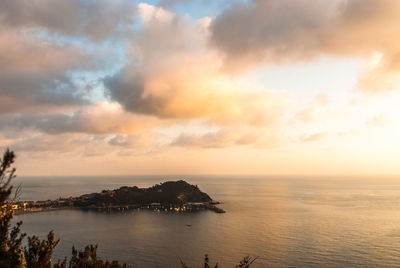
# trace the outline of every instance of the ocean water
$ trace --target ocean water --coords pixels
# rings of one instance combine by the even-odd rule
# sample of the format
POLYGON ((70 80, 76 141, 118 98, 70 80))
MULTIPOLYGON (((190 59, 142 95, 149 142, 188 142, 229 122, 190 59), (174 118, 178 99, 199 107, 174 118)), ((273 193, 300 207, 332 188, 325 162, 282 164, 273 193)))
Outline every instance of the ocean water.
POLYGON ((54 230, 61 243, 55 253, 54 260, 70 254, 72 245, 82 247, 87 244, 99 244, 98 254, 105 259, 116 259, 127 263, 132 267, 179 267, 180 258, 192 267, 200 267, 205 252, 209 255, 212 262, 219 262, 220 267, 234 267, 243 256, 259 257, 252 267, 400 267, 400 178, 353 178, 258 177, 200 176, 131 176, 127 177, 73 177, 19 178, 14 182, 22 184, 22 200, 42 200, 73 196, 105 189, 113 189, 124 185, 146 187, 168 180, 184 179, 190 183, 196 184, 214 199, 222 202, 221 207, 226 210, 226 214, 217 214, 210 211, 188 214, 136 211, 108 214, 75 210, 56 211, 16 216, 15 220, 23 220, 23 231, 45 237, 50 230, 54 230))

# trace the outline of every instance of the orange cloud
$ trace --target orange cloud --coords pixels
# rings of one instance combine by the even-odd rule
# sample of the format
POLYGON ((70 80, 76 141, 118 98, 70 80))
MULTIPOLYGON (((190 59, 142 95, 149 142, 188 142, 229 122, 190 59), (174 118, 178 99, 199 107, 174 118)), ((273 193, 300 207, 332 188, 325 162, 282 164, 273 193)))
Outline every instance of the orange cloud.
POLYGON ((133 113, 153 115, 162 118, 189 119, 207 119, 222 123, 240 122, 250 124, 269 124, 282 115, 286 103, 282 94, 271 92, 255 93, 255 85, 226 74, 220 73, 221 61, 219 57, 207 47, 209 19, 204 19, 193 22, 157 7, 141 4, 139 9, 143 22, 143 28, 132 42, 128 53, 131 63, 119 73, 104 80, 105 85, 112 100, 119 102, 126 110, 133 113))
POLYGON ((201 134, 194 133, 194 134, 183 133, 174 140, 172 141, 171 146, 178 146, 190 148, 223 148, 235 146, 241 146, 253 144, 261 140, 263 136, 260 132, 256 132, 261 130, 244 131, 236 128, 232 129, 225 128, 218 131, 201 134))

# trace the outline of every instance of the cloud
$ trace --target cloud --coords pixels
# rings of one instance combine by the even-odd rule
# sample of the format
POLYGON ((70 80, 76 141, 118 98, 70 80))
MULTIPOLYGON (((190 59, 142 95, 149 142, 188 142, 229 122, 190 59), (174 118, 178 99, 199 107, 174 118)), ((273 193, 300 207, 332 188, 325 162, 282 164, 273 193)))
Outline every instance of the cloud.
POLYGON ((40 159, 48 157, 56 158, 61 156, 61 158, 69 156, 77 157, 81 156, 86 157, 105 156, 118 152, 108 145, 106 141, 110 138, 106 135, 90 135, 82 134, 84 135, 62 134, 57 136, 42 134, 37 134, 26 137, 17 139, 7 144, 7 147, 19 153, 23 157, 34 157, 40 159))
POLYGON ((79 156, 103 156, 111 154, 124 156, 144 154, 151 154, 160 152, 163 147, 159 140, 158 135, 147 133, 129 134, 125 135, 119 134, 115 135, 111 134, 69 133, 60 133, 55 135, 44 133, 28 133, 31 135, 27 135, 10 139, 0 139, 0 145, 22 153, 25 155, 45 156, 54 153, 65 155, 65 154, 79 156))
POLYGON ((160 134, 156 134, 150 131, 148 131, 144 133, 132 134, 127 134, 123 135, 119 134, 114 136, 108 141, 108 145, 114 148, 111 149, 118 151, 118 156, 127 156, 159 153, 167 147, 160 140, 160 134))
POLYGON ((240 3, 233 5, 215 18, 211 25, 211 38, 212 44, 225 54, 226 59, 229 63, 241 65, 245 66, 265 60, 270 61, 281 62, 287 59, 291 60, 300 59, 308 59, 314 55, 314 51, 318 43, 313 33, 326 23, 332 15, 329 6, 331 6, 333 1, 314 1, 300 0, 293 1, 287 0, 277 1, 271 0, 261 1, 255 0, 248 3, 240 3))
POLYGON ((90 101, 84 97, 84 95, 75 88, 75 84, 68 77, 61 75, 57 76, 37 75, 26 73, 4 73, 0 71, 0 113, 7 113, 15 111, 44 111, 50 108, 58 109, 61 105, 65 107, 72 106, 79 106, 88 104, 90 101))
POLYGON ((171 146, 176 146, 190 148, 224 148, 234 146, 244 146, 254 144, 263 140, 263 131, 259 128, 243 129, 245 128, 223 128, 216 131, 209 132, 203 133, 182 133, 171 142, 171 146))
POLYGON ((158 1, 157 5, 164 8, 169 9, 178 5, 191 3, 193 1, 191 0, 161 0, 159 1, 158 1))
POLYGON ((49 135, 45 134, 36 134, 13 140, 0 140, 0 145, 5 146, 17 152, 23 157, 33 157, 36 159, 41 159, 49 157, 53 158, 76 157, 106 157, 125 156, 152 155, 162 152, 164 147, 158 144, 156 137, 147 137, 140 135, 132 135, 124 136, 80 134, 79 135, 71 134, 49 135), (122 144, 116 145, 113 142, 117 137, 130 140, 129 144, 123 145, 122 144))
POLYGON ((308 135, 304 135, 299 138, 301 142, 302 141, 305 142, 309 142, 318 141, 325 138, 326 136, 327 138, 327 133, 321 132, 320 133, 316 133, 308 135))
POLYGON ((122 135, 118 134, 109 140, 108 144, 113 145, 111 146, 129 147, 127 148, 136 147, 144 147, 150 144, 149 140, 152 140, 151 135, 142 135, 136 134, 122 135))
POLYGON ((32 35, 29 31, 20 29, 17 31, 2 27, 0 27, 0 64, 9 71, 14 71, 44 74, 58 74, 66 70, 80 67, 83 63, 89 61, 90 57, 84 53, 82 47, 74 46, 56 42, 52 42, 42 37, 32 35))
POLYGON ((18 139, 7 145, 11 148, 11 149, 20 152, 37 154, 41 155, 47 152, 70 153, 75 153, 84 151, 85 146, 90 146, 92 137, 80 135, 81 136, 65 135, 58 136, 38 134, 32 136, 18 139))
POLYGON ((135 115, 124 112, 120 106, 107 103, 99 103, 78 110, 72 113, 28 114, 9 113, 5 115, 0 115, 0 130, 10 133, 23 130, 32 130, 53 135, 67 133, 105 134, 120 133, 133 133, 164 125, 158 119, 145 116, 135 115))
POLYGON ((89 99, 85 96, 87 92, 77 85, 70 75, 73 70, 92 70, 97 68, 96 64, 101 61, 101 57, 97 57, 93 54, 84 52, 79 46, 60 43, 35 35, 24 29, 11 30, 0 25, 0 64, 2 67, 0 70, 0 113, 17 112, 34 112, 47 111, 50 109, 55 109, 81 106, 90 103, 89 99))
POLYGON ((9 27, 1 24, 0 29, 0 75, 0 113, 19 112, 25 112, 36 113, 63 110, 67 112, 74 108, 90 104, 90 80, 94 73, 98 72, 110 65, 111 60, 116 53, 101 44, 94 47, 85 47, 82 43, 65 41, 39 34, 30 28, 18 27, 9 27), (81 76, 87 76, 81 80, 81 76))
POLYGON ((234 4, 215 18, 211 24, 211 45, 219 51, 224 59, 224 66, 226 70, 235 71, 242 70, 260 64, 284 64, 299 61, 308 61, 325 54, 344 57, 367 57, 376 52, 382 53, 382 59, 376 67, 361 78, 359 85, 360 89, 369 92, 392 89, 393 87, 380 87, 379 82, 369 86, 362 81, 367 78, 375 81, 384 81, 388 78, 387 74, 398 73, 400 64, 400 44, 396 39, 396 34, 400 29, 400 25, 396 22, 400 14, 400 2, 395 0, 336 0, 332 1, 318 0, 253 0, 247 3, 234 4))
POLYGON ((118 73, 105 79, 104 84, 108 91, 110 99, 118 102, 128 111, 139 114, 153 115, 161 118, 184 119, 207 119, 222 122, 246 122, 250 124, 268 124, 280 116, 285 105, 282 95, 275 92, 254 93, 257 86, 220 72, 221 62, 220 58, 207 47, 209 18, 191 21, 158 7, 141 4, 139 8, 139 13, 143 21, 143 28, 132 42, 127 53, 131 63, 118 73))
POLYGON ((136 1, 116 0, 111 1, 103 0, 96 1, 74 0, 65 1, 61 0, 22 0, 18 1, 8 0, 0 1, 0 20, 1 24, 9 27, 26 28, 35 28, 45 30, 51 33, 59 33, 63 35, 76 36, 81 36, 92 39, 96 41, 107 39, 114 30, 123 30, 133 24, 133 18, 136 8, 136 1))

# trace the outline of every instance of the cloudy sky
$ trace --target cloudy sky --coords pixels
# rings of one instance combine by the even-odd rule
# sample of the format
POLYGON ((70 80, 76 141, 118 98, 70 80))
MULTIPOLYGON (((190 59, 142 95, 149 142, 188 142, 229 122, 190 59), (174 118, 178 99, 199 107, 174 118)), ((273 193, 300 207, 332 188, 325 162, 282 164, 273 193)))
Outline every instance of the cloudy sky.
POLYGON ((317 175, 400 174, 400 39, 400 0, 151 0, 147 1, 117 0, 1 0, 0 6, 0 147, 9 147, 17 153, 18 175, 178 174, 256 174, 317 175))

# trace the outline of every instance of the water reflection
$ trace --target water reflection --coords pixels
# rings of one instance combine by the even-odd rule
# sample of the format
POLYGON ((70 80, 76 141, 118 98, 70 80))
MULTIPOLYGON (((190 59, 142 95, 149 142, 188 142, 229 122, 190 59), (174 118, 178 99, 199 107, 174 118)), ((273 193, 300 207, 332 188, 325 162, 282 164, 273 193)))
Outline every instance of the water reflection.
MULTIPOLYGON (((208 253, 214 261, 218 260, 224 267, 232 267, 242 256, 249 255, 261 257, 253 267, 287 267, 291 266, 340 267, 365 267, 369 266, 392 267, 400 262, 400 227, 398 223, 400 219, 400 186, 396 180, 353 179, 349 180, 293 178, 237 178, 193 177, 189 182, 197 185, 216 199, 223 201, 222 207, 228 212, 220 215, 209 211, 190 214, 158 213, 147 211, 134 211, 123 214, 106 214, 87 211, 60 211, 18 216, 16 220, 24 220, 24 232, 45 236, 50 229, 63 239, 56 253, 56 257, 68 256, 72 245, 80 247, 90 243, 99 243, 99 255, 112 259, 119 259, 127 262, 134 267, 177 267, 179 263, 178 256, 192 264, 200 263, 204 253, 208 253)), ((130 178, 126 177, 112 178, 99 178, 27 179, 24 184, 24 196, 28 199, 50 198, 73 195, 128 185, 148 186, 163 181, 158 177, 130 178)))

